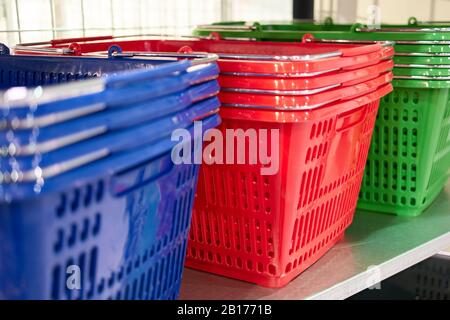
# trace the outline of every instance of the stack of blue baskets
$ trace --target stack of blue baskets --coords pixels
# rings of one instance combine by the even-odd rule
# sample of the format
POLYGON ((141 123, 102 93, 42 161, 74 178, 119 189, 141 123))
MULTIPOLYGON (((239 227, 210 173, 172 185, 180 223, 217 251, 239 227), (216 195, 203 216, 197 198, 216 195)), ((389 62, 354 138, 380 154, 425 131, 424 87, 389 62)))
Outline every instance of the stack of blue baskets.
POLYGON ((185 255, 186 243, 199 167, 194 164, 174 165, 170 152, 177 142, 170 139, 174 129, 182 128, 193 131, 193 121, 203 119, 203 130, 217 126, 220 121, 218 114, 219 102, 216 96, 219 90, 216 80, 218 69, 210 55, 202 59, 171 61, 163 59, 88 58, 35 56, 14 56, 5 51, 0 56, 0 161, 0 299, 174 299, 178 296, 185 255))

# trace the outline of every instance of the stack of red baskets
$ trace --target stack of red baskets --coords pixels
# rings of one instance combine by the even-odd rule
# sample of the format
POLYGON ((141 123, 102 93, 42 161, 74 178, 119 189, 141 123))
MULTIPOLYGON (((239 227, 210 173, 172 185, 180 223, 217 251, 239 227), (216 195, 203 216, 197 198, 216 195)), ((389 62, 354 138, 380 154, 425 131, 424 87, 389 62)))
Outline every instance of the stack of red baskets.
MULTIPOLYGON (((269 137, 272 129, 279 131, 279 147, 268 146, 269 154, 279 149, 279 170, 273 175, 263 175, 261 169, 273 166, 260 160, 255 164, 220 164, 202 165, 190 234, 186 266, 270 287, 282 287, 315 262, 341 238, 353 219, 380 98, 391 92, 393 48, 380 45, 352 46, 322 45, 311 43, 292 45, 276 43, 235 43, 236 57, 222 55, 219 63, 221 74, 219 80, 222 90, 219 96, 222 103, 221 115, 223 122, 219 128, 225 134, 226 129, 255 129, 259 142, 264 138, 262 129, 266 129, 269 137)), ((249 145, 245 145, 247 160, 249 155, 249 145)))
POLYGON ((219 58, 222 109, 220 113, 223 121, 219 129, 227 140, 226 129, 243 129, 245 142, 245 164, 239 164, 239 151, 236 136, 231 136, 235 143, 233 149, 223 148, 223 159, 234 160, 220 164, 203 165, 200 174, 186 263, 190 267, 270 287, 282 287, 315 262, 341 238, 353 219, 380 98, 391 92, 393 47, 387 43, 343 45, 318 43, 309 37, 302 43, 287 43, 193 39, 173 40, 126 40, 80 41, 69 46, 62 41, 56 42, 51 46, 78 54, 106 51, 114 44, 116 55, 127 57, 149 55, 143 52, 158 51, 173 52, 184 51, 217 53, 219 58), (276 142, 267 146, 268 155, 273 159, 277 159, 276 170, 270 172, 274 164, 251 153, 262 151, 252 147, 250 141, 270 141, 275 133, 279 133, 276 142), (248 162, 251 156, 256 161, 252 164, 248 162), (268 169, 269 175, 264 174, 262 168, 268 169))

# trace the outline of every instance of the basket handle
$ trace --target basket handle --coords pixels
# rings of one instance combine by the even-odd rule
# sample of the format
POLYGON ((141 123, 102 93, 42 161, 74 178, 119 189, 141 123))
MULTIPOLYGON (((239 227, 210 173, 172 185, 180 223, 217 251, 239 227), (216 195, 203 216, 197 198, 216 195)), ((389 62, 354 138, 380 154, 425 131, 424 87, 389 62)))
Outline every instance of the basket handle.
POLYGON ((149 184, 158 179, 162 179, 168 176, 172 173, 175 168, 175 166, 172 161, 165 161, 165 169, 162 174, 158 167, 156 171, 152 170, 148 173, 148 169, 146 170, 147 165, 155 161, 151 160, 137 167, 127 171, 122 172, 116 175, 111 179, 110 186, 111 193, 113 197, 123 197, 141 187, 149 184))
POLYGON ((337 132, 341 132, 351 128, 355 126, 364 121, 365 118, 367 113, 367 107, 363 106, 353 110, 338 115, 336 125, 336 130, 337 132))
POLYGON ((198 65, 212 63, 217 61, 219 57, 217 54, 208 53, 200 52, 196 53, 192 52, 146 52, 123 52, 120 46, 113 45, 108 50, 108 57, 113 58, 131 58, 135 57, 158 58, 172 58, 176 59, 183 58, 193 58, 190 63, 193 65, 198 65))
MULTIPOLYGON (((360 33, 372 33, 395 32, 407 33, 422 32, 439 32, 437 33, 446 32, 450 32, 450 26, 448 27, 422 27, 418 26, 417 28, 408 27, 382 28, 384 27, 378 28, 370 28, 366 26, 362 26, 354 28, 354 31, 360 33)), ((435 22, 438 23, 440 22, 435 22)))
POLYGON ((260 29, 260 25, 257 21, 251 25, 217 25, 213 24, 199 25, 198 24, 197 29, 206 29, 209 31, 257 31, 260 29))
MULTIPOLYGON (((216 54, 202 53, 190 53, 152 52, 147 53, 139 52, 129 52, 123 53, 121 48, 118 46, 111 46, 108 51, 108 58, 123 57, 142 57, 165 58, 193 58, 192 65, 198 65, 212 63, 218 60, 218 56, 216 54)), ((61 55, 81 55, 81 51, 78 43, 73 43, 67 48, 48 48, 30 47, 22 45, 16 45, 14 48, 15 51, 29 52, 61 55)), ((9 48, 8 51, 2 51, 9 54, 9 48)), ((0 48, 0 53, 2 50, 0 46, 0 48)))
POLYGON ((324 21, 324 25, 329 26, 334 25, 334 21, 333 21, 332 17, 329 16, 325 18, 324 21))
POLYGON ((395 42, 393 41, 382 41, 360 40, 356 40, 334 39, 323 39, 315 38, 310 34, 306 34, 303 38, 304 43, 305 42, 323 43, 327 43, 334 44, 332 43, 342 44, 353 44, 380 45, 384 47, 390 47, 394 46, 395 42))
POLYGON ((115 36, 109 35, 105 36, 85 37, 72 38, 54 39, 49 41, 48 44, 54 45, 65 44, 76 42, 95 41, 109 40, 113 40, 115 36))
POLYGON ((218 59, 243 60, 252 60, 277 61, 309 61, 334 57, 341 56, 343 52, 339 51, 331 51, 329 52, 311 55, 295 55, 291 56, 273 55, 243 54, 227 54, 221 53, 213 54, 209 54, 201 52, 191 52, 184 50, 187 53, 179 52, 123 52, 119 46, 114 46, 109 49, 109 56, 114 57, 156 57, 179 58, 185 57, 190 58, 197 58, 196 60, 192 60, 193 62, 197 61, 197 64, 203 64, 215 61, 218 59))
POLYGON ((69 44, 74 42, 93 41, 110 40, 114 39, 114 36, 110 35, 105 36, 83 37, 69 38, 53 39, 49 41, 36 42, 24 43, 18 45, 25 46, 49 45, 69 44))
POLYGON ((351 44, 366 45, 364 46, 360 46, 353 48, 340 48, 339 50, 341 53, 342 57, 346 57, 364 54, 374 52, 386 47, 393 47, 395 42, 389 41, 372 41, 360 40, 362 41, 354 40, 348 40, 326 39, 319 39, 315 38, 310 34, 305 34, 302 39, 302 42, 306 43, 310 42, 317 43, 342 44, 351 44))
MULTIPOLYGON (((157 179, 162 179, 171 174, 176 167, 172 160, 171 156, 164 156, 159 159, 163 159, 166 170, 161 174, 157 174, 161 172, 161 170, 156 173, 145 173, 145 166, 151 162, 155 161, 153 157, 149 161, 147 157, 146 162, 138 167, 133 167, 133 169, 125 169, 113 176, 111 183, 111 192, 114 197, 120 197, 128 194, 139 188, 156 180, 157 179), (166 160, 161 158, 166 157, 166 160)), ((216 126, 219 123, 216 123, 218 115, 214 118, 210 117, 203 122, 203 135, 206 131, 206 130, 216 126)), ((191 131, 191 136, 195 138, 195 132, 191 131)), ((139 154, 139 157, 146 157, 143 154, 139 154)), ((188 143, 195 143, 192 139, 188 143)), ((157 169, 161 169, 160 165, 157 169)))
POLYGON ((450 20, 420 20, 420 21, 415 17, 410 17, 408 20, 408 25, 413 26, 417 26, 421 24, 427 24, 431 25, 434 24, 450 24, 450 20))
MULTIPOLYGON (((174 35, 162 34, 138 34, 134 35, 111 36, 113 35, 90 37, 68 38, 58 39, 54 39, 49 41, 17 44, 14 48, 14 50, 18 51, 34 53, 40 53, 62 55, 81 55, 80 45, 76 42, 90 42, 106 40, 114 40, 116 39, 149 36, 169 37, 174 35), (52 47, 58 45, 62 45, 65 44, 69 44, 69 48, 58 48, 52 47), (51 46, 46 48, 38 47, 34 46, 46 46, 44 45, 51 46)), ((187 36, 179 35, 177 37, 202 39, 205 37, 193 36, 187 36)))
POLYGON ((78 44, 71 44, 69 47, 65 48, 52 48, 34 47, 30 47, 22 45, 17 45, 12 49, 16 52, 36 53, 40 53, 50 55, 80 55, 77 51, 75 47, 78 44))
POLYGON ((450 57, 450 53, 409 53, 397 52, 396 51, 395 56, 417 57, 450 57))

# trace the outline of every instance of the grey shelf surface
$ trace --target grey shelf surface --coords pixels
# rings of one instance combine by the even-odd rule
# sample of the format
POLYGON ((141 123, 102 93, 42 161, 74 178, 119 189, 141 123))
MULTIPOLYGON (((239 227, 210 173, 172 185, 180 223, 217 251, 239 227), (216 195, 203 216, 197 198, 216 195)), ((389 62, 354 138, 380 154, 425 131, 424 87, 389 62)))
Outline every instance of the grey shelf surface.
POLYGON ((345 299, 365 289, 373 286, 381 281, 441 251, 450 247, 450 179, 445 189, 438 198, 422 215, 412 218, 407 218, 367 212, 357 212, 353 224, 347 231, 344 239, 333 248, 316 263, 285 287, 278 289, 266 288, 243 282, 189 269, 185 270, 180 299, 215 299, 219 300, 276 299, 345 299))

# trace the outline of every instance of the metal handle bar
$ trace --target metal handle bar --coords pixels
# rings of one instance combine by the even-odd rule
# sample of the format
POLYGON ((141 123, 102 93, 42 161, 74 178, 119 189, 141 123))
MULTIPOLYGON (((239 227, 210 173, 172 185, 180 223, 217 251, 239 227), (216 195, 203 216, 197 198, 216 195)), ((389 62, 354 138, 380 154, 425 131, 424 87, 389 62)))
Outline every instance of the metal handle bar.
MULTIPOLYGON (((37 42, 23 43, 17 44, 17 46, 25 46, 25 47, 41 45, 52 45, 69 44, 75 42, 87 42, 107 40, 111 40, 125 38, 141 37, 146 36, 171 37, 175 37, 174 35, 167 34, 145 33, 140 34, 128 35, 118 35, 114 36, 112 35, 93 37, 68 38, 56 39, 41 42, 37 42)), ((197 36, 185 35, 176 35, 176 37, 190 38, 198 38, 197 36)))
POLYGON ((450 24, 450 21, 446 20, 437 20, 433 21, 429 20, 421 20, 419 21, 418 19, 417 24, 450 24))
POLYGON ((450 43, 450 41, 446 40, 415 40, 417 41, 411 40, 398 40, 394 42, 397 44, 402 44, 421 45, 449 45, 450 43))
MULTIPOLYGON (((277 55, 249 55, 231 54, 219 53, 215 54, 197 53, 186 53, 154 52, 120 52, 112 53, 111 56, 116 57, 156 57, 179 58, 194 58, 207 59, 193 62, 199 64, 213 62, 209 60, 217 60, 214 56, 224 59, 254 60, 277 61, 310 61, 340 56, 343 54, 339 51, 333 51, 328 53, 309 55, 281 56, 277 55)), ((62 52, 60 48, 35 48, 21 45, 17 45, 14 50, 30 52, 38 52, 58 54, 72 54, 76 51, 66 47, 62 52)), ((192 38, 196 37, 189 37, 192 38)))
POLYGON ((222 106, 223 107, 238 108, 243 109, 241 108, 256 109, 266 110, 287 111, 299 111, 312 110, 320 107, 335 101, 331 101, 329 102, 325 102, 313 105, 305 106, 286 107, 266 106, 259 105, 237 104, 233 104, 223 103, 222 106))
MULTIPOLYGON (((218 60, 218 56, 216 54, 202 53, 198 53, 194 54, 190 53, 182 53, 160 52, 151 52, 147 53, 139 52, 128 52, 124 53, 116 52, 111 53, 111 57, 131 57, 138 56, 143 57, 166 58, 194 58, 191 64, 196 65, 210 63, 214 62, 218 60)), ((45 53, 63 55, 67 55, 75 53, 75 50, 68 48, 37 48, 29 47, 21 45, 17 45, 14 49, 18 51, 34 52, 41 53, 45 53)))
MULTIPOLYGON (((253 60, 276 61, 309 61, 341 56, 343 54, 339 51, 332 51, 332 52, 320 54, 308 55, 295 55, 291 56, 273 55, 239 54, 217 53, 213 55, 221 59, 253 60)), ((150 57, 159 56, 151 52, 123 52, 121 53, 113 53, 113 56, 124 57, 140 56, 141 57, 150 57)), ((185 54, 173 53, 167 52, 169 53, 162 53, 169 57, 185 57, 190 55, 195 58, 199 53, 191 53, 185 54)))
POLYGON ((408 79, 415 80, 441 80, 450 81, 450 77, 445 76, 394 76, 394 79, 405 79, 410 80, 408 79))
POLYGON ((315 89, 303 90, 271 90, 253 89, 231 88, 223 88, 222 91, 225 92, 245 93, 254 94, 258 94, 281 95, 293 96, 306 95, 310 95, 319 93, 327 91, 341 86, 341 84, 337 84, 315 89))
POLYGON ((322 71, 315 72, 293 73, 283 73, 279 74, 263 73, 241 72, 223 72, 220 74, 229 76, 252 77, 258 77, 265 78, 263 77, 278 78, 304 78, 316 76, 321 75, 339 70, 339 68, 333 68, 335 69, 331 69, 322 71))
POLYGON ((395 64, 394 66, 397 68, 413 68, 430 69, 450 69, 450 65, 435 65, 417 64, 395 64))
POLYGON ((395 28, 377 28, 359 27, 354 29, 357 32, 364 32, 362 33, 371 32, 450 32, 450 27, 446 28, 428 28, 424 27, 414 28, 401 28, 403 27, 395 28))
POLYGON ((381 41, 361 40, 350 40, 338 39, 340 40, 334 39, 326 39, 310 38, 306 37, 305 40, 306 42, 323 43, 335 43, 356 44, 380 44, 385 47, 392 46, 394 46, 396 42, 392 41, 381 41))
POLYGON ((403 53, 397 52, 396 51, 395 56, 402 56, 421 57, 450 57, 450 53, 417 53, 419 52, 413 53, 403 53))
POLYGON ((428 24, 450 24, 450 21, 446 20, 433 20, 435 21, 429 20, 423 20, 419 21, 416 17, 410 17, 408 20, 408 24, 411 25, 428 24))
POLYGON ((28 43, 24 43, 18 44, 14 47, 15 50, 29 52, 47 53, 50 54, 73 54, 77 52, 71 48, 43 48, 35 47, 33 46, 52 45, 57 45, 70 44, 78 42, 87 42, 107 40, 121 39, 125 38, 148 37, 173 37, 180 38, 203 39, 211 39, 211 36, 207 37, 203 36, 183 35, 157 34, 151 33, 145 34, 126 35, 116 36, 109 35, 109 36, 88 37, 76 38, 72 38, 56 39, 48 41, 28 43))
POLYGON ((253 25, 215 25, 211 24, 209 25, 198 25, 197 28, 200 29, 207 29, 211 31, 253 31, 257 30, 257 26, 253 25))
POLYGON ((74 54, 75 52, 76 51, 70 48, 48 48, 30 47, 23 45, 16 45, 16 46, 12 48, 16 51, 20 51, 33 53, 42 53, 60 55, 67 55, 74 54))
POLYGON ((211 63, 217 61, 219 57, 217 54, 207 53, 184 53, 162 52, 112 52, 109 56, 116 57, 123 57, 127 58, 134 57, 138 57, 161 58, 172 58, 176 59, 181 58, 193 58, 192 63, 193 65, 197 65, 211 63))

